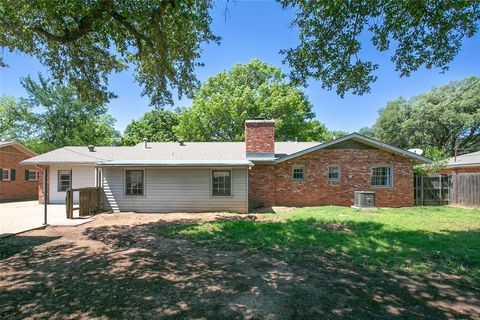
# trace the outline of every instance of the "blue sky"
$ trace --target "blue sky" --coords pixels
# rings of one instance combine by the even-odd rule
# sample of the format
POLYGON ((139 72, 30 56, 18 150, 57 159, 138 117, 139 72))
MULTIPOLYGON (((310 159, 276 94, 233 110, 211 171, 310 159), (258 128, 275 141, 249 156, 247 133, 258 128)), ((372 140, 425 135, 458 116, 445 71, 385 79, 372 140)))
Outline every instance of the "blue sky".
MULTIPOLYGON (((322 90, 320 82, 310 81, 308 87, 304 89, 313 105, 318 120, 332 130, 358 131, 361 127, 372 125, 377 117, 377 111, 389 101, 400 96, 409 97, 429 90, 432 86, 436 86, 471 75, 480 75, 480 34, 464 42, 462 50, 451 64, 449 71, 442 73, 438 70, 420 70, 408 78, 400 78, 390 60, 390 53, 377 53, 366 41, 363 45, 363 57, 369 57, 381 66, 376 74, 379 80, 372 85, 371 93, 361 96, 347 95, 342 99, 333 91, 322 90)), ((196 74, 200 81, 205 81, 209 77, 229 68, 236 63, 245 63, 256 57, 287 72, 289 67, 282 64, 283 57, 278 53, 282 49, 293 47, 298 43, 298 31, 289 25, 294 12, 282 10, 278 3, 271 1, 240 1, 229 4, 227 15, 224 14, 225 2, 218 1, 212 12, 213 21, 212 28, 215 34, 223 37, 220 46, 213 44, 205 45, 201 60, 206 66, 196 70, 196 74)), ((109 111, 117 120, 116 128, 122 131, 132 119, 138 119, 145 112, 152 109, 148 104, 148 97, 140 97, 141 89, 135 82, 131 71, 126 71, 120 74, 111 75, 110 87, 119 97, 110 103, 109 111)), ((0 70, 0 93, 19 97, 25 94, 19 78, 45 70, 36 60, 28 56, 3 52, 4 57, 10 68, 0 70)), ((183 99, 174 106, 190 106, 190 100, 183 99)))

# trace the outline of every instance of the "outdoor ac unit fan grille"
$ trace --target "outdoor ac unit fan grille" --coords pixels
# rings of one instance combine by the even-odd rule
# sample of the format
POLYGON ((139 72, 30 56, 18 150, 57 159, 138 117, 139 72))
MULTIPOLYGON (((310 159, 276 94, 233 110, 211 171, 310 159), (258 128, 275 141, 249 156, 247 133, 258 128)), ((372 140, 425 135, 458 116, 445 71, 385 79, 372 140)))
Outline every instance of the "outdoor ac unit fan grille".
POLYGON ((371 208, 375 207, 375 194, 374 192, 362 191, 356 191, 354 194, 354 206, 360 208, 371 208))

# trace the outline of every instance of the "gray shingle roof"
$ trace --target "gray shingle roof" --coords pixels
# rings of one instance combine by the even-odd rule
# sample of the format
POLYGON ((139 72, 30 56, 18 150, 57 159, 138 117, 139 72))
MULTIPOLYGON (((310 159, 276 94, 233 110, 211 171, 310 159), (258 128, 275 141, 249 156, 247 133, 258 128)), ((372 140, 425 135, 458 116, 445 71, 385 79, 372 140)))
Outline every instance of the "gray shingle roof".
POLYGON ((455 157, 450 158, 448 162, 447 163, 447 167, 452 167, 473 166, 480 166, 480 151, 479 151, 471 153, 462 155, 455 157))
POLYGON ((116 160, 102 162, 96 165, 102 167, 144 167, 148 166, 157 167, 180 167, 203 166, 212 166, 219 167, 226 166, 231 167, 238 166, 242 167, 247 166, 251 166, 254 164, 252 162, 246 159, 241 160, 116 160))
MULTIPOLYGON (((86 147, 65 147, 22 161, 26 164, 82 163, 101 164, 105 165, 109 162, 128 164, 135 163, 164 163, 170 165, 175 163, 199 165, 207 163, 217 163, 247 164, 246 153, 244 142, 187 142, 182 146, 175 142, 151 142, 146 150, 143 143, 127 147, 96 147, 93 153, 86 147)), ((422 156, 395 147, 357 133, 353 133, 346 136, 325 143, 311 142, 275 142, 275 159, 267 159, 268 162, 281 162, 301 155, 337 144, 350 139, 406 157, 411 158, 420 163, 428 163, 432 161, 422 156)))
MULTIPOLYGON (((140 161, 149 160, 156 161, 163 160, 168 161, 172 160, 183 161, 233 160, 245 160, 245 142, 185 142, 185 146, 181 146, 176 142, 152 142, 148 144, 148 149, 145 149, 142 143, 135 146, 125 147, 95 147, 95 152, 90 152, 88 147, 64 147, 23 161, 23 163, 49 164, 58 163, 99 163, 107 161, 140 161)), ((275 142, 276 157, 281 157, 289 155, 314 146, 320 144, 317 142, 275 142)))

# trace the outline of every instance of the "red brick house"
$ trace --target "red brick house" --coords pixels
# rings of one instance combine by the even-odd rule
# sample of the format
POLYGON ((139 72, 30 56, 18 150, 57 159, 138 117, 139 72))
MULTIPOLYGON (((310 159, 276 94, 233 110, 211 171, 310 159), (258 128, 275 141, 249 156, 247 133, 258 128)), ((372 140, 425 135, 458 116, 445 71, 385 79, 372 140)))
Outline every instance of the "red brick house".
POLYGON ((272 148, 271 142, 263 145, 262 141, 273 139, 274 121, 248 121, 246 125, 247 157, 249 152, 257 158, 249 174, 249 199, 250 207, 267 206, 303 206, 336 205, 349 206, 353 204, 355 191, 374 191, 376 195, 376 205, 382 207, 393 207, 412 206, 414 202, 414 179, 413 166, 418 163, 427 163, 429 160, 411 152, 394 147, 356 133, 325 143, 317 145, 283 157, 278 157, 272 148))
POLYGON ((16 141, 0 141, 0 202, 26 200, 32 200, 38 198, 38 190, 39 170, 35 165, 23 165, 19 162, 37 155, 36 153, 16 141))
POLYGON ((455 157, 450 158, 447 163, 446 167, 440 171, 440 173, 447 174, 473 173, 480 173, 480 151, 462 155, 455 157))
POLYGON ((66 147, 23 161, 28 164, 35 164, 47 168, 48 202, 53 203, 64 203, 66 189, 97 186, 103 187, 105 208, 115 211, 162 212, 181 211, 225 211, 246 212, 250 209, 262 206, 282 206, 353 205, 354 191, 371 191, 375 193, 377 206, 395 207, 410 206, 414 204, 414 187, 413 166, 418 163, 429 163, 428 159, 414 153, 394 147, 356 133, 325 143, 311 142, 274 142, 274 120, 248 120, 245 125, 245 142, 143 142, 131 147, 66 147))

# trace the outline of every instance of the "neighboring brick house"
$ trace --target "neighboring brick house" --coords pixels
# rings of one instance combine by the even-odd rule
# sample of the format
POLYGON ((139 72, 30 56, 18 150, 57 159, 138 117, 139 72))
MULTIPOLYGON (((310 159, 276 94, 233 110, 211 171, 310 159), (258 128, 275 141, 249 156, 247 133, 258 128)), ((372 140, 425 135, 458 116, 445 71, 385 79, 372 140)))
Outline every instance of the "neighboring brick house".
POLYGON ((66 147, 35 157, 23 162, 47 168, 48 202, 62 204, 65 200, 65 191, 70 188, 102 186, 104 194, 104 206, 114 211, 162 212, 181 211, 227 211, 246 212, 250 209, 261 206, 280 206, 353 205, 354 191, 375 191, 377 206, 400 207, 414 205, 413 166, 417 163, 427 163, 431 160, 411 152, 394 147, 356 133, 326 143, 310 142, 274 142, 274 120, 248 120, 245 125, 245 142, 146 142, 130 147, 66 147))
POLYGON ((455 157, 450 158, 447 163, 446 168, 442 169, 439 173, 448 174, 471 173, 480 173, 480 151, 462 155, 455 157))
POLYGON ((33 156, 36 156, 37 154, 16 141, 0 141, 0 202, 26 200, 32 200, 37 198, 38 194, 39 169, 34 165, 22 165, 20 162, 33 156))

